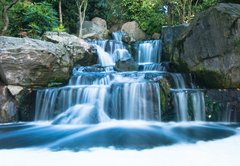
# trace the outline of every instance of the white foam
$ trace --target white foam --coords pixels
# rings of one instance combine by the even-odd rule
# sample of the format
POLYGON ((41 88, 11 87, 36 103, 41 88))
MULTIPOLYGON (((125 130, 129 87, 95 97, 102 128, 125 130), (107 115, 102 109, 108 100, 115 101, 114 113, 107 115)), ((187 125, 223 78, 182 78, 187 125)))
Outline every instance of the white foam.
POLYGON ((45 165, 48 166, 52 165, 63 166, 69 165, 70 166, 80 165, 89 166, 94 166, 98 165, 105 166, 124 166, 122 165, 131 166, 131 165, 138 166, 194 166, 208 166, 206 165, 215 166, 237 166, 240 162, 240 135, 220 140, 208 142, 199 142, 196 144, 187 144, 162 147, 140 151, 132 150, 117 150, 109 148, 108 149, 104 148, 91 149, 90 151, 74 152, 67 151, 53 152, 47 150, 29 149, 0 150, 0 162, 2 166, 41 166, 45 165))

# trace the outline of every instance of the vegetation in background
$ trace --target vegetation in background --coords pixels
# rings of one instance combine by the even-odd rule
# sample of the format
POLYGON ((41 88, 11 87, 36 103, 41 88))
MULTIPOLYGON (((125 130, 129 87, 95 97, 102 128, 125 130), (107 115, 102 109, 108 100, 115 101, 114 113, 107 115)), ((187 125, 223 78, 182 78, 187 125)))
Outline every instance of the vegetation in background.
MULTIPOLYGON (((89 20, 95 17, 100 17, 106 20, 109 26, 116 25, 120 25, 125 22, 134 20, 138 22, 141 28, 150 35, 160 31, 162 25, 173 25, 190 22, 193 17, 198 13, 220 2, 240 3, 239 0, 87 0, 19 0, 13 7, 8 9, 8 13, 10 25, 7 29, 7 34, 15 36, 22 31, 28 32, 29 36, 34 37, 40 36, 45 30, 65 31, 76 34, 79 21, 84 19, 79 19, 80 14, 85 14, 85 19, 89 20), (82 10, 79 14, 79 9, 75 2, 84 3, 82 2, 86 1, 86 11, 82 10)), ((15 2, 17 0, 6 1, 8 0, 0 0, 0 10, 3 11, 4 7, 11 2, 15 2)), ((4 17, 1 11, 0 28, 3 31, 4 23, 4 17)))
POLYGON ((79 37, 82 37, 82 32, 83 24, 85 19, 87 6, 88 6, 88 0, 75 0, 76 2, 77 7, 78 9, 79 25, 79 37))
POLYGON ((2 7, 2 21, 3 19, 2 24, 3 27, 1 31, 1 35, 4 35, 8 29, 9 25, 9 20, 8 11, 20 0, 13 0, 9 2, 4 0, 5 1, 0 1, 1 2, 0 4, 2 7))
POLYGON ((11 26, 9 29, 10 33, 15 36, 20 32, 27 32, 28 36, 35 38, 36 38, 42 35, 45 31, 49 31, 56 27, 58 27, 58 20, 56 11, 52 8, 52 5, 46 2, 33 3, 29 2, 20 2, 22 3, 17 3, 13 8, 11 12, 11 17, 12 23, 11 21, 11 26))

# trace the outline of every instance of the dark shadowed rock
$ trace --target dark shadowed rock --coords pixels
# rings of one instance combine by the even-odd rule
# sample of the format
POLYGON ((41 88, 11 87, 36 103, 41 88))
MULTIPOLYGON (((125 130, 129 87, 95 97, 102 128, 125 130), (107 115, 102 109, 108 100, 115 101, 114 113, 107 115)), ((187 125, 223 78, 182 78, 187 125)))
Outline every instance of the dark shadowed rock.
POLYGON ((223 3, 218 5, 207 10, 195 18, 189 29, 179 40, 176 45, 175 55, 171 58, 175 62, 180 66, 186 66, 192 72, 196 72, 202 82, 205 82, 205 87, 209 87, 213 83, 218 81, 217 87, 240 87, 240 18, 240 4, 230 4, 232 3, 225 4, 223 3))
POLYGON ((234 122, 240 122, 240 90, 238 89, 208 89, 210 90, 206 90, 206 98, 205 96, 206 108, 207 120, 215 121, 234 122))
POLYGON ((162 29, 162 33, 163 49, 163 53, 164 59, 169 59, 173 52, 174 46, 174 40, 175 40, 180 37, 182 33, 188 29, 189 25, 190 24, 180 24, 182 25, 170 26, 163 26, 162 29))
POLYGON ((0 85, 0 123, 9 122, 17 121, 18 120, 17 111, 17 105, 15 100, 9 91, 7 87, 8 86, 0 85))

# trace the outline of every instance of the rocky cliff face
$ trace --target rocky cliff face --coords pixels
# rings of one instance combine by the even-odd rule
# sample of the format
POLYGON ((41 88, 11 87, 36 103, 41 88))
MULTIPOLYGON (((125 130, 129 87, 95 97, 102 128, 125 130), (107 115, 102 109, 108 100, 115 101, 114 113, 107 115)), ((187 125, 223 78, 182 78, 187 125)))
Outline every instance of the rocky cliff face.
POLYGON ((240 4, 225 4, 223 3, 211 8, 204 12, 194 19, 187 31, 181 35, 181 36, 175 44, 175 49, 174 53, 172 57, 172 61, 180 66, 180 68, 187 68, 191 72, 195 72, 199 81, 203 86, 208 87, 214 88, 221 87, 233 88, 240 87, 240 18, 240 4))

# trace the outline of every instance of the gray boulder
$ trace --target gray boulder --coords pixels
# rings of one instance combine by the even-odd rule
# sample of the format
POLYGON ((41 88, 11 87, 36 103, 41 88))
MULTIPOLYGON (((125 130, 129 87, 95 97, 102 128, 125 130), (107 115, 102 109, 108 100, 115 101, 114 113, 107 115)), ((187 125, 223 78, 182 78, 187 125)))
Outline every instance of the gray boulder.
POLYGON ((22 38, 6 37, 0 36, 0 69, 1 77, 5 84, 9 85, 32 86, 46 86, 48 83, 58 81, 65 81, 68 79, 70 72, 70 68, 71 62, 70 57, 66 50, 63 46, 54 44, 53 43, 36 40, 28 38, 22 38))
MULTIPOLYGON (((20 38, 8 37, 0 36, 0 76, 2 81, 7 85, 17 85, 27 87, 46 86, 50 83, 55 82, 59 82, 61 83, 67 81, 70 75, 72 67, 77 63, 88 65, 87 61, 88 57, 95 57, 93 49, 91 46, 84 42, 84 43, 80 40, 65 40, 64 42, 57 44, 49 42, 43 41, 27 38, 20 38)), ((92 61, 90 63, 94 64, 96 58, 92 61)))
POLYGON ((202 82, 204 86, 208 87, 215 86, 212 88, 222 87, 231 88, 236 87, 240 87, 240 27, 240 4, 234 4, 228 3, 226 4, 222 3, 209 9, 198 16, 194 20, 190 27, 175 44, 176 48, 172 60, 180 66, 180 68, 188 68, 191 72, 195 72, 199 78, 202 82))
POLYGON ((82 38, 85 39, 107 39, 108 37, 109 30, 108 32, 106 21, 100 18, 96 17, 94 18, 90 21, 84 21, 83 25, 82 36, 83 34, 82 38))
POLYGON ((84 66, 89 66, 97 63, 97 60, 96 51, 94 47, 83 40, 74 35, 71 35, 65 32, 46 32, 43 36, 43 38, 44 40, 60 44, 66 49, 70 56, 70 59, 73 61, 74 65, 77 64, 84 66))
POLYGON ((146 39, 146 34, 140 29, 139 24, 135 21, 131 21, 133 22, 128 22, 122 25, 121 31, 125 32, 131 39, 131 43, 132 42, 139 40, 143 40, 146 39))

